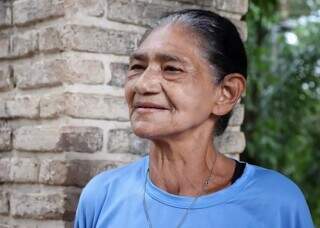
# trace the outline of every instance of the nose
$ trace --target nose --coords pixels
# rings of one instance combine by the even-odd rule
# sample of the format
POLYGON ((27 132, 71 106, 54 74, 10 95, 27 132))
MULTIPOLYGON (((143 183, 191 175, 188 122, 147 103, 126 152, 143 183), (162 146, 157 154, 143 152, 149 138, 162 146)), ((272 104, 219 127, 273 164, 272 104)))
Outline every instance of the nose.
POLYGON ((134 85, 134 89, 137 93, 145 95, 146 94, 155 94, 160 92, 161 90, 161 86, 160 82, 161 78, 160 79, 159 74, 156 70, 148 68, 147 68, 140 76, 136 81, 134 85))

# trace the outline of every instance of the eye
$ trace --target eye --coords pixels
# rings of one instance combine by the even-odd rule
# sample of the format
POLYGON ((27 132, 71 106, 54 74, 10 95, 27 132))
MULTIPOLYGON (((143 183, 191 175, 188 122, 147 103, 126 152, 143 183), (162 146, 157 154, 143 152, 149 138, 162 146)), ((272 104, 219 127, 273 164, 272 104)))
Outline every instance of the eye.
POLYGON ((135 65, 131 65, 129 68, 129 70, 144 70, 145 68, 143 65, 139 64, 133 64, 135 65))
POLYGON ((165 66, 164 69, 164 71, 173 72, 182 72, 182 69, 172 66, 165 66))

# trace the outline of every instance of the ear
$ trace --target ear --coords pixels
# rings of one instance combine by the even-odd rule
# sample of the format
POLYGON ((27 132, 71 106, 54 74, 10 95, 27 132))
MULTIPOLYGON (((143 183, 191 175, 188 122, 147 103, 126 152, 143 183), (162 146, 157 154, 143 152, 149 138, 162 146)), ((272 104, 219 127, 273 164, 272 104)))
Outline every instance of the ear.
POLYGON ((231 73, 224 77, 224 79, 219 84, 217 88, 217 92, 214 106, 213 107, 212 113, 217 116, 221 116, 226 114, 230 112, 236 104, 244 91, 246 86, 246 80, 243 75, 236 73, 231 73))

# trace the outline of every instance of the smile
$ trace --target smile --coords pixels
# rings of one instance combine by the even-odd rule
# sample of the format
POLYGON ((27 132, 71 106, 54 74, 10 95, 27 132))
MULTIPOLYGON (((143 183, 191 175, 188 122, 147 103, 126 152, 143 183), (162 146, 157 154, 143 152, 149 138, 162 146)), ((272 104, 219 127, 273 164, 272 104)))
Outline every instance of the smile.
POLYGON ((160 111, 166 111, 167 109, 158 108, 146 107, 139 107, 135 109, 136 112, 143 113, 148 113, 160 111))
POLYGON ((154 103, 148 102, 136 102, 134 105, 134 111, 136 111, 140 113, 147 113, 160 111, 164 111, 168 110, 165 106, 154 103))

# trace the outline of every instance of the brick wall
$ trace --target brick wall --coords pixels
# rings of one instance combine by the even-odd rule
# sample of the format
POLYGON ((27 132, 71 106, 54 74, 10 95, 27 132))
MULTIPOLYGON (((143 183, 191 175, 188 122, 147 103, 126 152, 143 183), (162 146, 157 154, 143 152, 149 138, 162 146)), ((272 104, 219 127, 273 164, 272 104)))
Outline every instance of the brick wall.
MULTIPOLYGON (((81 189, 91 177, 103 170, 113 168, 135 160, 147 151, 148 142, 137 138, 130 130, 123 89, 129 54, 136 46, 139 39, 145 30, 145 26, 154 23, 155 19, 164 12, 185 8, 203 8, 212 10, 230 18, 237 26, 243 39, 246 40, 246 25, 241 19, 247 10, 248 0, 184 0, 178 1, 116 0, 3 0, 0 3, 0 227, 35 228, 71 227, 77 202, 81 189)), ((244 114, 243 107, 240 103, 231 119, 226 133, 216 142, 222 152, 237 158, 245 146, 245 140, 240 128, 244 114)))

